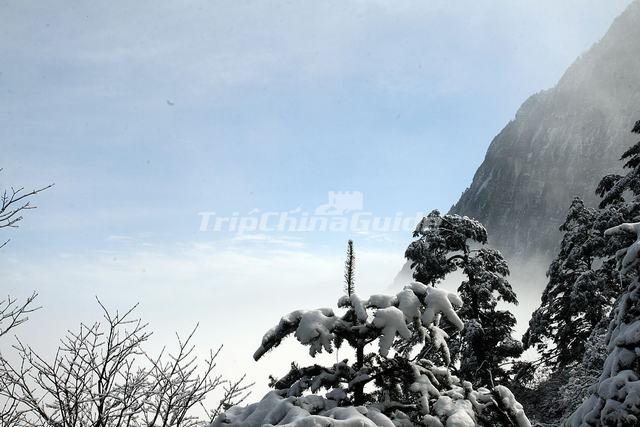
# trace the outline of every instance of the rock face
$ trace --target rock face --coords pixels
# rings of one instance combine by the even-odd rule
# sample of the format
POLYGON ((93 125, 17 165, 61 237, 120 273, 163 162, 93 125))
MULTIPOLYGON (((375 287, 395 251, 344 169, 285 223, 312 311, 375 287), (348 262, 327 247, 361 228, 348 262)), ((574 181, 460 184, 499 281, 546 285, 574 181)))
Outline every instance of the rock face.
POLYGON ((598 205, 595 187, 604 174, 621 171, 620 155, 635 141, 630 131, 635 122, 640 119, 640 0, 636 0, 616 19, 604 38, 573 63, 554 88, 533 95, 522 105, 515 117, 492 141, 484 161, 476 173, 472 183, 450 212, 477 218, 488 228, 491 245, 501 250, 511 260, 525 260, 535 257, 549 259, 555 255, 561 236, 558 229, 574 196, 582 196, 588 205, 598 205))

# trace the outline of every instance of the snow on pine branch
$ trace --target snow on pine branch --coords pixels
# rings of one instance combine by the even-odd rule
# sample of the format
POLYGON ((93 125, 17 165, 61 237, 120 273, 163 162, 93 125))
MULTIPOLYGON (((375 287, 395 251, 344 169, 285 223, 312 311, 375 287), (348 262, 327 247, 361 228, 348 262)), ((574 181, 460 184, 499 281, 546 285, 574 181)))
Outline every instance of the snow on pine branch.
POLYGON ((330 308, 322 308, 315 310, 297 310, 282 317, 279 323, 264 335, 261 346, 257 349, 253 356, 256 361, 260 359, 264 354, 281 343, 282 339, 295 332, 296 338, 303 344, 310 345, 310 354, 313 356, 317 353, 324 347, 326 351, 331 352, 331 343, 334 338, 333 332, 336 324, 339 320, 330 308))
MULTIPOLYGON (((622 249, 615 255, 618 260, 618 267, 623 274, 628 272, 638 265, 638 255, 640 252, 640 238, 627 248, 622 249)), ((632 233, 640 237, 640 223, 622 223, 624 224, 610 228, 605 231, 605 236, 611 236, 617 234, 632 233)))
POLYGON ((635 279, 619 298, 613 312, 607 335, 607 357, 604 363, 603 370, 598 382, 591 387, 589 396, 576 410, 567 421, 566 425, 573 427, 585 425, 640 425, 640 373, 637 368, 640 364, 640 285, 638 276, 640 248, 640 223, 625 223, 607 230, 604 235, 609 236, 622 233, 635 233, 636 241, 627 248, 617 252, 618 266, 621 272, 634 275, 635 279))
POLYGON ((276 326, 267 332, 253 358, 257 360, 292 334, 302 345, 308 345, 312 356, 323 351, 331 352, 346 341, 356 352, 356 361, 343 360, 326 367, 317 364, 305 367, 292 363, 289 372, 279 379, 272 379, 272 390, 258 402, 242 407, 233 407, 216 417, 210 427, 235 426, 256 427, 266 425, 295 427, 316 426, 372 427, 377 426, 448 426, 452 427, 491 426, 508 426, 531 427, 522 407, 506 387, 474 389, 471 383, 451 374, 447 333, 438 326, 443 316, 460 331, 464 325, 454 308, 463 306, 459 295, 414 281, 394 295, 377 294, 364 299, 354 293, 340 297, 337 305, 345 311, 339 315, 329 308, 295 311, 284 316, 276 326), (442 354, 441 362, 422 358, 423 350, 413 357, 407 351, 418 344, 431 347, 442 354), (366 353, 364 347, 377 341, 379 351, 366 353))
POLYGON ((271 349, 276 347, 288 336, 293 334, 301 344, 308 345, 310 355, 314 356, 324 350, 331 353, 336 340, 368 339, 372 340, 379 339, 380 354, 386 358, 395 339, 399 336, 407 340, 411 338, 411 332, 407 326, 420 318, 422 326, 431 330, 437 341, 436 346, 442 349, 443 353, 447 354, 446 342, 442 337, 443 331, 436 327, 442 314, 459 330, 463 330, 463 323, 452 306, 461 306, 462 302, 458 295, 445 290, 431 287, 415 281, 395 295, 374 295, 364 301, 356 294, 341 297, 337 306, 352 309, 345 315, 338 318, 330 308, 324 308, 313 310, 297 310, 282 317, 279 323, 265 334, 259 347, 254 354, 254 359, 258 360, 271 349))

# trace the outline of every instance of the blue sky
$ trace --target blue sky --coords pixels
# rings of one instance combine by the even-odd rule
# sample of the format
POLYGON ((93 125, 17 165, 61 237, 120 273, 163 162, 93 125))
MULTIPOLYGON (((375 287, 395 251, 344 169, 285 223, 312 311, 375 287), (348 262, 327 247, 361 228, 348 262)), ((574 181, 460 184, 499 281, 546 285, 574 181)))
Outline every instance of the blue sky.
MULTIPOLYGON (((261 313, 249 315, 233 335, 224 328, 205 327, 203 342, 228 342, 242 369, 261 333, 251 321, 276 322, 279 313, 300 307, 332 303, 338 292, 346 233, 259 236, 242 240, 228 234, 200 233, 198 212, 245 213, 255 208, 269 210, 312 209, 326 201, 328 190, 355 190, 363 193, 365 208, 379 215, 449 208, 469 184, 493 136, 513 117, 519 105, 532 93, 553 86, 572 61, 599 39, 629 1, 578 0, 474 1, 341 1, 320 2, 250 1, 122 2, 59 2, 3 1, 0 5, 0 91, 1 167, 0 184, 33 187, 55 182, 55 187, 37 198, 39 209, 28 213, 20 229, 5 233, 14 240, 0 252, 4 291, 24 296, 31 288, 41 291, 42 319, 57 319, 38 331, 23 330, 45 346, 66 327, 95 314, 94 294, 116 307, 142 300, 141 313, 163 330, 184 329, 197 321, 218 326, 240 308, 261 313), (306 295, 287 296, 291 290, 303 288, 306 295), (330 282, 337 282, 335 292, 325 292, 330 282), (266 308, 259 298, 275 298, 266 308)), ((409 236, 397 233, 381 240, 356 235, 356 246, 360 251, 363 286, 381 292, 398 268, 409 236)))

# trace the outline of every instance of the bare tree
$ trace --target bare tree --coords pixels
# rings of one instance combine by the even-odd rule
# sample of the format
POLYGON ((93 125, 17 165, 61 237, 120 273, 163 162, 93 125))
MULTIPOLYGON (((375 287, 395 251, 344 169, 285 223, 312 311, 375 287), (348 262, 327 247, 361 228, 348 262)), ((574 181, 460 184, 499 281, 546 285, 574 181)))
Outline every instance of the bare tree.
POLYGON ((0 301, 0 337, 1 337, 7 334, 14 328, 27 321, 28 319, 28 314, 39 309, 41 307, 34 307, 33 303, 37 296, 35 292, 23 302, 18 304, 17 300, 9 296, 5 299, 0 301))
MULTIPOLYGON (((3 191, 0 197, 0 228, 16 227, 23 218, 21 214, 23 211, 36 208, 30 202, 29 198, 53 186, 53 184, 25 193, 24 188, 12 188, 3 191)), ((35 292, 23 302, 19 303, 17 299, 10 296, 0 301, 0 338, 8 334, 15 328, 28 320, 28 314, 41 308, 33 305, 37 296, 35 292)), ((3 399, 0 403, 0 426, 15 426, 24 425, 26 412, 16 399, 3 399)), ((17 391, 19 385, 9 382, 5 371, 0 371, 0 382, 5 385, 4 395, 14 395, 17 391)), ((4 365, 6 361, 0 351, 0 365, 4 365)), ((0 244, 0 249, 7 245, 9 238, 0 244)))
MULTIPOLYGON (((17 188, 11 187, 3 191, 0 200, 0 228, 14 227, 18 227, 18 223, 23 219, 22 215, 23 211, 37 208, 31 204, 30 198, 50 188, 55 184, 49 184, 47 186, 29 191, 25 191, 23 187, 17 188)), ((9 239, 0 244, 0 248, 4 247, 9 241, 9 239)), ((0 172, 2 172, 3 168, 0 168, 0 172)))
MULTIPOLYGON (((133 308, 122 314, 112 314, 99 302, 104 318, 104 327, 99 321, 89 326, 82 324, 77 332, 68 332, 51 362, 20 341, 14 347, 17 352, 19 362, 13 364, 0 357, 0 396, 8 401, 5 405, 14 419, 7 423, 1 419, 3 427, 11 425, 62 427, 118 427, 195 426, 203 423, 193 413, 194 408, 205 404, 205 399, 218 388, 223 394, 219 408, 225 408, 234 402, 241 402, 248 395, 243 381, 231 382, 214 373, 221 347, 210 354, 201 365, 191 342, 196 329, 184 340, 178 338, 178 350, 173 354, 164 351, 152 358, 142 347, 151 335, 146 323, 132 317, 133 308)), ((214 412, 204 412, 209 420, 214 412)))
MULTIPOLYGON (((35 292, 23 302, 19 304, 16 299, 9 296, 5 299, 0 301, 0 338, 7 334, 15 328, 28 320, 28 314, 40 308, 32 305, 37 296, 35 292)), ((25 409, 20 407, 19 402, 13 399, 2 399, 0 402, 0 426, 15 426, 24 425, 24 421, 25 409)), ((6 377, 4 371, 0 369, 0 384, 5 384, 6 394, 14 395, 18 386, 5 381, 6 377)), ((4 361, 2 353, 0 351, 0 366, 4 361)))
MULTIPOLYGON (((52 187, 55 184, 51 184, 44 187, 27 192, 25 192, 24 187, 18 188, 10 187, 10 190, 5 189, 0 197, 0 229, 10 227, 17 228, 19 222, 23 219, 22 214, 23 211, 37 208, 31 204, 29 198, 52 187)), ((9 331, 28 320, 28 314, 40 308, 41 307, 33 307, 33 302, 37 296, 35 292, 22 303, 20 305, 17 300, 9 296, 5 299, 0 301, 0 337, 9 333, 9 331)), ((0 249, 7 245, 10 240, 9 238, 0 244, 0 249)))
POLYGON ((245 374, 235 381, 227 381, 223 386, 224 392, 217 407, 212 410, 207 410, 209 419, 213 422, 216 417, 233 406, 241 403, 249 396, 250 392, 248 391, 255 383, 248 384, 245 382, 246 374, 245 374))
MULTIPOLYGON (((158 356, 152 357, 142 348, 151 336, 147 324, 131 316, 136 306, 125 312, 112 314, 98 301, 105 320, 88 325, 82 324, 76 332, 68 331, 52 360, 41 355, 18 339, 14 347, 17 362, 11 362, 0 353, 0 427, 26 426, 31 427, 158 427, 190 427, 206 423, 235 403, 239 403, 247 397, 249 385, 245 384, 244 376, 236 381, 229 381, 215 374, 216 361, 222 347, 210 352, 202 365, 195 352, 195 348, 191 343, 197 327, 183 340, 178 335, 178 350, 173 354, 163 349, 158 356), (217 389, 223 393, 217 407, 207 411, 205 400, 217 389), (205 420, 198 418, 192 413, 195 407, 202 407, 205 420)), ((17 227, 22 218, 22 211, 36 208, 29 202, 31 197, 53 186, 53 184, 27 192, 22 188, 6 190, 0 194, 0 228, 17 227)), ((0 337, 8 334, 11 330, 28 320, 28 314, 38 309, 33 303, 38 294, 34 293, 22 303, 10 297, 0 301, 0 337)), ((4 247, 10 240, 5 240, 0 246, 4 247)))
POLYGON ((244 375, 240 380, 233 382, 225 380, 219 375, 214 375, 215 362, 222 349, 222 345, 215 351, 210 351, 201 374, 197 374, 197 358, 194 354, 195 346, 189 344, 197 329, 197 325, 185 341, 177 335, 177 340, 179 345, 177 353, 164 357, 164 349, 158 357, 152 360, 152 369, 148 372, 151 386, 147 391, 146 402, 143 408, 144 419, 147 426, 187 426, 199 424, 195 417, 189 415, 189 410, 198 404, 202 405, 207 395, 220 387, 225 390, 217 408, 212 411, 206 411, 208 419, 212 419, 231 405, 244 400, 249 385, 244 385, 244 375))

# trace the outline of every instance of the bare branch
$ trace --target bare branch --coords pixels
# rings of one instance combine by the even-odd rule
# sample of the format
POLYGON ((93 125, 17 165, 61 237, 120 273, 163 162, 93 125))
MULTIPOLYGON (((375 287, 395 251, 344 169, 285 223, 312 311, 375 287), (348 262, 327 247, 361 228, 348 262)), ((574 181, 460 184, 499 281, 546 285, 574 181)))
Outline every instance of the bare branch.
POLYGON ((14 346, 19 362, 13 365, 0 356, 0 402, 5 402, 4 407, 0 406, 0 427, 13 425, 63 427, 145 427, 172 426, 193 427, 211 419, 211 414, 215 414, 246 397, 248 386, 244 384, 244 377, 233 383, 215 374, 216 360, 222 348, 210 352, 208 357, 201 362, 198 358, 192 341, 198 326, 184 339, 177 335, 178 347, 174 353, 168 353, 163 349, 157 357, 150 357, 143 347, 151 335, 146 324, 133 316, 135 306, 123 313, 111 312, 98 300, 104 321, 88 325, 82 323, 77 331, 68 331, 52 360, 42 356, 18 339, 14 346), (212 411, 204 410, 205 421, 193 414, 194 407, 204 408, 204 400, 218 388, 223 394, 219 407, 212 411))
MULTIPOLYGON (((19 222, 23 219, 22 214, 24 211, 36 208, 29 199, 38 194, 54 186, 53 183, 46 186, 29 191, 25 191, 23 187, 17 188, 12 187, 4 190, 0 196, 0 228, 17 227, 19 222)), ((0 245, 0 248, 4 247, 8 242, 8 240, 0 245)), ((3 170, 0 167, 0 172, 3 170)))
POLYGON ((0 301, 0 337, 1 337, 7 334, 14 328, 27 321, 28 319, 28 314, 40 309, 42 307, 33 307, 33 301, 37 298, 38 294, 35 292, 25 300, 22 304, 18 304, 16 299, 9 296, 5 299, 0 301))

